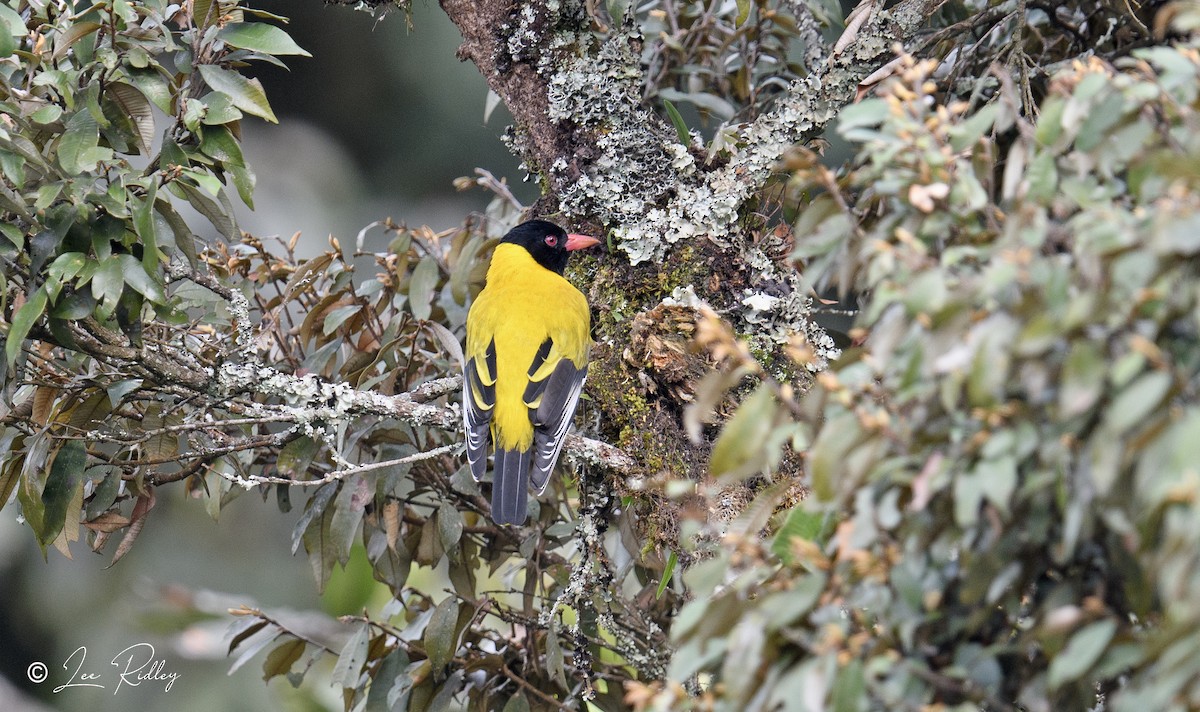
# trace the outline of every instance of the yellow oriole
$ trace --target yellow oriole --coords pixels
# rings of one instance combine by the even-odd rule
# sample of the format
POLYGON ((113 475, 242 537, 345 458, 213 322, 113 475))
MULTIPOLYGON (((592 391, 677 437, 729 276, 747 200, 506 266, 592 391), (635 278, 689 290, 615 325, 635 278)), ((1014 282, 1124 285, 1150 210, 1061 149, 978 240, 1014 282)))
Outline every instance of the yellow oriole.
POLYGON ((485 285, 468 312, 464 370, 463 407, 467 457, 476 482, 486 474, 489 435, 495 451, 491 517, 498 524, 522 524, 527 518, 527 490, 530 484, 541 494, 557 460, 585 381, 590 344, 590 316, 585 296, 562 276, 570 251, 597 245, 599 241, 587 235, 568 234, 556 224, 536 219, 516 226, 502 238, 492 257, 485 285))

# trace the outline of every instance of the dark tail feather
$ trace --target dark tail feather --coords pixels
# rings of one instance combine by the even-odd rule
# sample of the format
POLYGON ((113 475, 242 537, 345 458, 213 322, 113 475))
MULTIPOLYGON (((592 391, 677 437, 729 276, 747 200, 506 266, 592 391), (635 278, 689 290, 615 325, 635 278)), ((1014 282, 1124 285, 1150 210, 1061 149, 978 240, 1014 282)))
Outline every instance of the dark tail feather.
POLYGON ((505 450, 497 449, 495 455, 494 476, 492 494, 492 518, 495 523, 520 525, 524 523, 527 517, 527 493, 531 462, 531 451, 505 450))

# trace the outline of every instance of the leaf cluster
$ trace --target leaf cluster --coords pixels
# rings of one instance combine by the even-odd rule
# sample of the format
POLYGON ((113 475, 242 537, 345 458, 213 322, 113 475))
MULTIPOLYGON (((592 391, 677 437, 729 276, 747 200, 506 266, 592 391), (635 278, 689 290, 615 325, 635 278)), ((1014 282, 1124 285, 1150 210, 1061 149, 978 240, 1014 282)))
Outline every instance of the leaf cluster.
POLYGON ((643 60, 647 65, 645 80, 647 99, 656 97, 673 111, 672 102, 690 104, 703 114, 724 123, 738 115, 748 119, 763 110, 772 98, 787 88, 789 82, 807 71, 792 47, 803 38, 811 44, 819 34, 810 9, 789 8, 764 0, 740 0, 735 3, 683 3, 665 0, 638 6, 639 14, 644 13, 641 30, 649 37, 643 60), (799 26, 804 22, 809 33, 806 37, 799 26))
POLYGON ((182 6, 163 1, 78 3, 8 0, 0 6, 0 134, 0 261, 0 310, 5 328, 0 380, 6 406, 0 469, 0 502, 17 488, 24 515, 44 548, 53 542, 62 550, 78 536, 78 527, 64 525, 83 511, 96 548, 115 530, 136 525, 153 498, 139 483, 145 467, 172 462, 179 453, 177 400, 160 392, 165 383, 203 388, 203 349, 188 350, 193 325, 201 321, 217 322, 211 291, 178 289, 171 282, 206 271, 195 233, 214 231, 228 239, 240 239, 227 189, 251 205, 255 178, 240 147, 240 122, 245 114, 275 120, 260 84, 242 73, 252 60, 279 63, 276 55, 307 55, 280 28, 258 19, 278 21, 283 18, 242 8, 235 2, 199 1, 182 6), (191 226, 179 208, 186 203, 212 225, 206 230, 191 226), (116 513, 115 504, 135 497, 142 505, 129 517, 116 513), (102 447, 87 447, 107 438, 92 435, 101 422, 117 435, 102 447), (124 488, 133 482, 136 497, 124 488))
POLYGON ((814 197, 796 225, 798 258, 811 282, 856 294, 862 305, 852 347, 799 399, 781 394, 765 417, 758 398, 744 404, 777 428, 800 428, 813 495, 787 515, 774 540, 739 540, 683 575, 695 599, 684 607, 671 630, 678 649, 666 684, 637 689, 640 707, 666 704, 701 709, 917 709, 936 704, 965 709, 1190 709, 1197 706, 1200 563, 1196 554, 1196 433, 1200 432, 1200 291, 1200 201, 1200 51, 1186 43, 1142 49, 1115 63, 1079 62, 1053 76, 1035 119, 1020 114, 1020 92, 1010 83, 986 106, 944 97, 930 77, 937 64, 904 58, 899 74, 874 97, 841 112, 840 131, 859 153, 841 173, 797 156, 791 186, 814 197), (687 681, 699 680, 703 694, 685 697, 687 681))

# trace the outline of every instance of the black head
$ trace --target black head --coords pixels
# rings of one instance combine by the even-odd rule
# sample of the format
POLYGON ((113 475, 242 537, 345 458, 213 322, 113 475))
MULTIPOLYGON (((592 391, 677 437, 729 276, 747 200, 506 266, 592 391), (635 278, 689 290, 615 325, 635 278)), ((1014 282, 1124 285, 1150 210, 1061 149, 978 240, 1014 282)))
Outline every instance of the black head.
POLYGON ((598 240, 589 236, 570 234, 554 223, 542 220, 531 220, 516 226, 503 237, 501 242, 516 244, 525 248, 539 265, 561 275, 566 267, 570 251, 598 244, 598 240))

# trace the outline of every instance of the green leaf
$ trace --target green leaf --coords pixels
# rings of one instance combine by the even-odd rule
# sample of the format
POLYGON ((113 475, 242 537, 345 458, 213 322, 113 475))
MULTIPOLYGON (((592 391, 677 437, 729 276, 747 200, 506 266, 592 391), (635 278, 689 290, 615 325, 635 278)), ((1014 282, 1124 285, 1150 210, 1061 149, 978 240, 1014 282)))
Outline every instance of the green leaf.
POLYGON ((826 525, 830 518, 828 513, 810 511, 801 506, 791 509, 775 537, 772 544, 772 551, 783 560, 787 561, 791 559, 791 540, 797 538, 807 541, 821 543, 821 538, 826 525))
POLYGON ((206 108, 202 123, 206 125, 222 125, 239 120, 243 117, 243 113, 235 107, 228 96, 219 92, 211 92, 199 100, 206 108))
POLYGON ((2 181, 0 181, 0 207, 15 213, 26 219, 28 221, 32 223, 34 219, 28 205, 23 197, 9 187, 2 181))
POLYGON ((138 17, 135 11, 128 0, 111 0, 110 5, 113 13, 127 24, 132 24, 136 22, 138 17))
POLYGON ((973 146, 992 128, 1000 107, 999 103, 992 103, 983 107, 961 123, 951 127, 949 131, 952 149, 957 153, 973 146))
MULTIPOLYGON (((240 239, 240 231, 231 211, 225 207, 225 201, 214 200, 198 188, 183 181, 174 181, 169 185, 183 193, 183 197, 215 227, 224 237, 235 241, 240 239)), ((182 251, 187 241, 193 238, 189 229, 186 236, 182 236, 176 231, 176 241, 182 251)), ((220 196, 224 196, 223 191, 220 196)))
POLYGON ((408 294, 411 311, 416 318, 423 320, 429 319, 432 312, 432 302, 440 271, 436 262, 431 256, 425 256, 414 269, 409 282, 408 294))
MULTIPOLYGON (((0 169, 11 185, 25 185, 26 176, 25 167, 26 162, 24 158, 9 150, 0 150, 0 169)), ((0 195, 0 200, 11 206, 14 211, 27 211, 25 201, 14 191, 4 184, 4 190, 0 195)), ((10 223, 0 223, 6 226, 17 235, 24 235, 21 231, 10 223)))
POLYGON ((451 596, 443 600, 435 609, 424 635, 424 639, 427 655, 435 674, 439 674, 444 667, 450 663, 456 648, 456 628, 458 616, 459 605, 457 600, 451 596))
POLYGON ((861 660, 854 658, 847 664, 839 668, 833 691, 833 712, 857 712, 865 707, 867 703, 865 696, 866 683, 864 675, 864 667, 861 660))
POLYGON ((889 117, 888 105, 883 99, 871 98, 855 104, 849 104, 838 113, 837 119, 839 132, 843 133, 852 129, 867 127, 876 127, 889 117))
POLYGON ((746 22, 749 16, 752 5, 751 0, 736 0, 737 14, 735 20, 735 26, 740 27, 746 22))
POLYGON ((150 102, 140 90, 132 85, 120 82, 113 82, 106 87, 111 99, 119 108, 122 113, 130 119, 136 132, 134 137, 141 155, 149 157, 155 133, 155 126, 153 113, 150 102))
POLYGON ((854 483, 843 483, 843 476, 847 456, 859 442, 862 436, 861 427, 853 413, 842 412, 829 417, 809 451, 809 456, 814 492, 820 500, 826 501, 834 497, 840 486, 844 484, 848 486, 854 483))
POLYGON ((95 166, 95 161, 88 163, 90 149, 97 148, 99 137, 99 125, 89 111, 81 109, 77 111, 67 120, 65 130, 58 142, 58 163, 66 173, 74 175, 85 172, 95 166))
POLYGON ((192 7, 192 19, 196 26, 202 29, 206 29, 211 26, 215 25, 227 11, 224 6, 232 4, 227 0, 195 0, 192 7))
POLYGON ((767 642, 761 613, 739 616, 726 638, 728 645, 721 669, 721 680, 727 686, 723 697, 744 709, 745 704, 756 689, 757 673, 765 659, 767 642))
POLYGON ((347 320, 362 311, 363 306, 359 304, 351 304, 334 309, 329 311, 324 320, 322 330, 323 335, 327 336, 334 332, 347 320))
POLYGON ((984 483, 981 474, 974 470, 957 476, 954 481, 954 506, 955 522, 960 526, 965 528, 973 525, 978 521, 980 505, 985 495, 984 490, 984 483))
POLYGON ((619 25, 624 19, 630 5, 630 0, 607 0, 606 7, 612 22, 619 25))
POLYGON ((263 680, 267 681, 276 676, 288 673, 293 665, 303 654, 306 648, 306 644, 303 640, 291 639, 274 648, 267 656, 263 664, 263 680))
POLYGON ((391 710, 408 710, 407 703, 393 697, 393 690, 405 685, 411 686, 411 679, 405 672, 410 660, 402 645, 398 647, 383 658, 376 671, 363 708, 361 712, 391 712, 391 710))
POLYGON ((140 294, 155 303, 165 304, 167 300, 162 287, 146 270, 141 261, 129 254, 119 254, 114 257, 120 265, 124 282, 140 294))
POLYGON ((671 102, 664 99, 663 101, 665 109, 677 133, 677 137, 682 144, 686 146, 690 145, 691 139, 688 128, 682 117, 676 108, 671 102))
POLYGON ((1105 411, 1104 420, 1105 426, 1110 432, 1121 433, 1140 424, 1156 409, 1170 390, 1172 383, 1171 373, 1163 371, 1153 371, 1138 378, 1120 392, 1105 411))
POLYGON ((62 115, 63 111, 62 107, 56 104, 50 104, 35 111, 30 117, 33 122, 43 125, 51 124, 58 120, 62 115))
MULTIPOLYGON (((455 263, 449 280, 450 284, 451 294, 456 303, 461 305, 466 303, 469 289, 470 276, 476 266, 476 257, 484 242, 483 237, 477 236, 470 239, 464 246, 455 263)), ((364 234, 360 232, 360 237, 364 234)))
POLYGON ((46 274, 49 279, 59 283, 71 281, 80 272, 87 263, 88 259, 86 255, 80 252, 68 252, 58 256, 47 268, 46 274))
MULTIPOLYGON (((18 251, 24 249, 24 235, 20 228, 10 223, 0 223, 0 234, 18 251)), ((7 246, 3 251, 8 252, 7 246)))
POLYGON ((448 502, 443 502, 439 507, 437 516, 438 522, 439 534, 443 548, 448 552, 456 552, 462 535, 465 525, 462 515, 455 507, 448 502))
POLYGON ((33 438, 28 445, 28 450, 21 468, 17 493, 23 517, 37 537, 40 546, 45 554, 45 546, 42 542, 41 532, 44 528, 44 507, 42 496, 48 474, 46 463, 53 440, 43 431, 33 438))
POLYGON ((9 57, 17 50, 18 46, 15 38, 19 38, 28 34, 24 19, 11 7, 6 4, 0 3, 0 57, 9 57))
POLYGON ((556 624, 552 623, 546 633, 546 654, 545 658, 547 670, 552 678, 560 684, 564 690, 569 688, 565 668, 565 660, 556 624))
POLYGON ((68 507, 84 479, 84 467, 87 455, 83 442, 79 440, 67 440, 54 457, 49 475, 41 496, 43 507, 42 530, 37 534, 43 546, 52 542, 63 529, 66 521, 71 514, 68 507))
POLYGON ((249 166, 233 164, 228 167, 239 196, 247 207, 254 210, 253 194, 256 183, 256 176, 249 166))
POLYGON ((315 456, 318 448, 317 442, 308 436, 301 436, 284 446, 280 451, 276 461, 276 468, 279 476, 295 479, 306 479, 305 475, 315 456))
POLYGON ((678 559, 675 551, 671 549, 659 584, 657 588, 655 598, 661 598, 661 596, 669 584, 673 575, 678 559))
POLYGON ((1058 174, 1054 154, 1045 150, 1037 154, 1035 158, 1030 162, 1025 177, 1029 185, 1028 198, 1041 202, 1049 203, 1058 191, 1058 174))
POLYGON ((743 477, 756 473, 766 461, 764 446, 770 435, 775 421, 777 408, 771 391, 764 385, 760 385, 739 407, 733 416, 725 425, 712 450, 709 469, 714 477, 743 477))
POLYGON ((975 474, 979 479, 982 493, 986 499, 992 502, 1002 514, 1008 515, 1010 508, 1010 501, 1018 482, 1018 476, 1016 459, 1011 454, 993 459, 984 459, 977 463, 974 469, 975 474))
POLYGON ((226 94, 235 106, 245 112, 273 123, 279 123, 270 107, 260 82, 256 79, 250 79, 237 72, 212 65, 199 65, 198 69, 205 82, 214 90, 226 94))
POLYGON ((223 189, 223 184, 216 176, 210 173, 205 169, 187 168, 183 168, 181 174, 188 178, 205 191, 206 194, 215 198, 219 197, 223 189))
POLYGON ((124 288, 125 280, 122 263, 117 256, 112 256, 100 262, 91 281, 91 292, 109 314, 114 310, 124 288))
POLYGON ((1047 685, 1052 691, 1079 678, 1101 657, 1117 630, 1117 622, 1109 617, 1085 627, 1073 635, 1064 649, 1051 660, 1048 673, 1047 685))
POLYGON ((274 55, 298 55, 308 57, 313 56, 303 49, 282 29, 265 23, 238 23, 226 25, 218 34, 217 38, 234 47, 274 55))
POLYGON ((71 431, 90 431, 103 424, 110 416, 112 409, 112 405, 105 391, 96 391, 69 412, 68 421, 71 431))
POLYGON ((769 629, 774 630, 791 625, 809 612, 821 599, 827 583, 825 574, 815 571, 795 579, 791 589, 771 594, 764 602, 764 608, 775 612, 768 622, 769 629))
POLYGON ((154 201, 154 208, 156 212, 164 221, 169 228, 176 248, 185 257, 192 268, 198 268, 199 260, 195 245, 196 237, 184 220, 167 200, 159 198, 154 201))
POLYGON ((1064 363, 1058 404, 1062 418, 1070 418, 1088 411, 1097 401, 1102 391, 1106 368, 1105 360, 1097 344, 1089 340, 1079 339, 1073 343, 1064 363))
POLYGON ((74 44, 86 36, 99 30, 102 26, 99 22, 91 21, 81 21, 70 25, 55 37, 55 47, 51 58, 56 61, 63 58, 74 44))
POLYGON ((363 476, 356 476, 350 479, 345 480, 334 504, 329 526, 328 537, 338 561, 344 566, 350 558, 350 552, 363 517, 365 505, 371 498, 371 493, 363 476))
MULTIPOLYGON (((105 391, 112 403, 120 404, 121 400, 128 394, 141 387, 144 381, 142 378, 131 378, 118 381, 106 387, 105 391)), ((145 424, 143 420, 143 428, 145 424)))
POLYGON ((41 185, 37 191, 37 198, 34 204, 34 209, 39 212, 43 211, 50 207, 58 198, 65 186, 61 183, 50 183, 41 185))
POLYGON ((124 78, 158 109, 169 115, 172 113, 173 94, 169 80, 156 70, 128 70, 124 78))
POLYGON ((362 623, 341 650, 338 656, 338 660, 330 679, 331 684, 338 685, 344 688, 357 688, 359 683, 363 668, 367 661, 370 639, 370 625, 362 623))
POLYGON ((736 112, 735 108, 725 99, 706 92, 695 92, 687 93, 674 89, 669 88, 658 91, 661 99, 678 102, 682 101, 691 103, 699 108, 712 114, 724 120, 730 120, 736 112))
POLYGON ((109 509, 115 502, 122 484, 120 468, 105 465, 89 468, 85 474, 96 484, 92 494, 87 502, 84 513, 86 520, 93 520, 109 509))
POLYGON ((329 504, 336 495, 338 488, 338 482, 330 482, 319 487, 311 496, 306 504, 305 510, 293 530, 292 539, 292 553, 295 554, 302 541, 307 547, 310 542, 309 533, 313 528, 312 523, 323 515, 329 504))
POLYGON ((147 272, 156 271, 160 257, 159 252, 159 246, 163 241, 163 236, 159 220, 154 211, 154 205, 157 195, 157 185, 152 181, 143 200, 129 193, 127 199, 132 207, 133 226, 136 233, 143 243, 143 257, 142 262, 147 272))
POLYGON ((36 290, 22 306, 14 314, 10 328, 6 336, 5 348, 7 366, 12 367, 21 348, 34 323, 40 318, 46 309, 48 297, 44 286, 36 290))
POLYGON ((204 135, 200 148, 204 154, 227 165, 244 165, 244 159, 241 146, 230 130, 224 126, 214 126, 204 130, 204 135))

